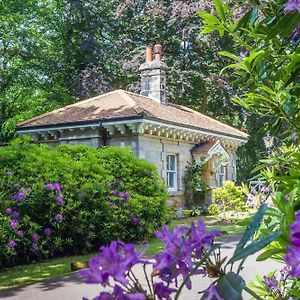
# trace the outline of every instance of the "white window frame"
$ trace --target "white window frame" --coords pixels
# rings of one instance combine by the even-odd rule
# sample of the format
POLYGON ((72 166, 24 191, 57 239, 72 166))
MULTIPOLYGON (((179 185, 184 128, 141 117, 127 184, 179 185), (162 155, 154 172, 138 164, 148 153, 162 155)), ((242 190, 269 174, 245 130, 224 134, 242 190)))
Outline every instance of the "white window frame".
POLYGON ((227 179, 227 166, 221 164, 218 169, 217 176, 218 176, 217 180, 218 182, 218 186, 221 187, 223 186, 224 181, 228 180, 227 179), (222 176, 222 180, 221 178, 222 176))
POLYGON ((174 153, 167 153, 166 156, 166 181, 168 188, 169 191, 177 191, 178 189, 178 160, 177 162, 178 155, 174 153), (168 168, 168 164, 170 167, 169 158, 174 156, 175 168, 174 170, 169 170, 168 168), (172 173, 173 175, 174 182, 174 186, 172 188, 169 184, 169 174, 172 173))

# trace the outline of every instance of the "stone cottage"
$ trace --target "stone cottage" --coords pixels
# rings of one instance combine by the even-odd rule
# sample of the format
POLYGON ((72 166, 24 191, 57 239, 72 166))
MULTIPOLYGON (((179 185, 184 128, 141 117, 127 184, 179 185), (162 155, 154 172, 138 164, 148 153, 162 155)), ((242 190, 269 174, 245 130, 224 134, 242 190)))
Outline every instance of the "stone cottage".
POLYGON ((28 120, 18 125, 17 132, 21 134, 29 134, 34 141, 47 143, 52 145, 65 144, 86 144, 97 148, 103 146, 130 146, 135 154, 141 159, 145 159, 157 166, 161 176, 165 180, 171 196, 182 200, 184 192, 183 178, 187 163, 193 160, 204 160, 206 164, 204 178, 211 187, 221 186, 225 179, 236 180, 236 151, 238 147, 247 141, 248 135, 241 131, 191 109, 183 106, 168 103, 166 92, 166 74, 167 66, 161 59, 162 49, 160 45, 154 45, 155 57, 153 61, 151 46, 146 49, 146 62, 140 66, 141 78, 141 95, 123 90, 117 90, 64 107, 28 120))

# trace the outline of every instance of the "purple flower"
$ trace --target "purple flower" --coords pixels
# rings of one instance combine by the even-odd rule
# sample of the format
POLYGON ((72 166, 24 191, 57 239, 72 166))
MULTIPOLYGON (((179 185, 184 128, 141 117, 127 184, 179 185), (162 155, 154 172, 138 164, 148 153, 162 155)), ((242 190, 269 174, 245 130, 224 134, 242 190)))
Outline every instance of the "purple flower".
POLYGON ((47 190, 53 190, 54 188, 53 189, 53 184, 52 183, 48 183, 44 185, 44 189, 47 190))
POLYGON ((63 204, 64 202, 64 198, 61 196, 55 196, 54 199, 56 201, 60 204, 63 204))
POLYGON ((123 181, 125 180, 121 177, 117 177, 119 178, 116 178, 116 182, 119 183, 125 182, 123 181))
POLYGON ((132 266, 140 262, 141 262, 139 255, 135 252, 134 245, 130 244, 124 244, 120 242, 113 241, 108 247, 100 247, 100 254, 96 257, 89 259, 89 269, 80 271, 80 275, 85 278, 85 283, 99 283, 105 286, 109 283, 109 277, 112 277, 115 281, 119 282, 124 285, 128 284, 128 281, 126 277, 127 272, 132 268, 132 266))
POLYGON ((155 294, 158 298, 160 300, 166 299, 167 300, 171 300, 173 299, 169 296, 173 293, 177 291, 176 289, 172 288, 170 288, 166 286, 162 283, 155 283, 154 286, 154 292, 155 294))
POLYGON ((63 215, 61 214, 57 214, 55 215, 55 219, 58 223, 62 223, 63 219, 63 215))
POLYGON ((25 187, 25 191, 29 192, 30 190, 31 192, 31 188, 27 187, 26 189, 25 187))
POLYGON ((20 189, 16 195, 13 195, 13 200, 15 201, 19 201, 24 200, 26 196, 25 197, 25 193, 21 190, 20 189))
MULTIPOLYGON (((166 282, 170 282, 174 279, 181 275, 183 278, 187 278, 189 271, 193 270, 194 264, 191 258, 200 259, 203 253, 203 248, 210 247, 214 238, 223 232, 215 230, 208 232, 206 232, 204 224, 200 219, 197 227, 193 222, 190 229, 182 226, 178 226, 171 232, 166 225, 160 232, 155 232, 155 235, 165 244, 165 248, 163 252, 155 256, 154 270, 153 272, 166 282)), ((191 282, 189 279, 186 283, 187 288, 191 289, 191 282)))
POLYGON ((207 300, 223 300, 225 299, 221 298, 216 289, 216 287, 213 283, 209 288, 204 291, 206 297, 204 298, 207 300))
POLYGON ((36 233, 35 232, 32 236, 32 237, 34 241, 38 241, 39 239, 39 235, 36 233))
POLYGON ((14 219, 18 219, 20 215, 19 212, 15 211, 12 213, 13 220, 14 219))
POLYGON ((109 201, 108 204, 110 206, 114 206, 114 202, 113 201, 109 201))
POLYGON ((113 299, 120 300, 145 300, 146 298, 144 294, 142 293, 138 293, 126 294, 125 295, 123 290, 120 286, 116 285, 114 287, 113 293, 115 298, 113 299))
POLYGON ((8 209, 7 207, 5 211, 7 214, 11 214, 12 213, 12 209, 8 207, 8 209))
POLYGON ((38 244, 36 243, 32 243, 32 248, 33 250, 37 250, 38 248, 38 244))
POLYGON ((261 191, 263 194, 268 194, 270 192, 269 188, 264 186, 261 191))
POLYGON ((289 12, 296 10, 300 13, 300 0, 288 0, 286 4, 285 5, 284 11, 288 13, 289 12))
POLYGON ((130 198, 130 194, 128 192, 124 192, 122 195, 122 197, 124 200, 128 200, 130 198))
MULTIPOLYGON (((300 22, 297 27, 293 33, 292 38, 294 42, 297 42, 299 38, 300 34, 300 22)), ((292 135, 292 141, 293 143, 297 143, 298 139, 298 135, 296 130, 293 130, 292 135)))
MULTIPOLYGON (((299 41, 300 37, 300 22, 294 31, 292 35, 292 38, 293 42, 297 43, 299 41)), ((298 135, 296 135, 298 134, 294 135, 292 140, 294 143, 298 141, 298 135)))
POLYGON ((44 235, 48 237, 51 236, 52 232, 53 231, 49 228, 45 228, 44 231, 44 235))
POLYGON ((58 193, 61 194, 62 193, 61 189, 61 185, 58 183, 54 183, 53 186, 53 190, 58 193))
POLYGON ((292 233, 290 235, 292 246, 285 247, 288 253, 284 256, 284 260, 289 267, 291 267, 291 271, 289 273, 292 277, 299 278, 300 278, 300 213, 299 211, 296 215, 296 219, 292 225, 291 223, 290 229, 292 233))
POLYGON ((288 201, 290 197, 290 193, 289 193, 285 195, 285 200, 288 201))
POLYGON ((16 229, 17 228, 19 224, 17 220, 13 219, 12 221, 11 219, 10 225, 12 229, 16 229))
POLYGON ((12 240, 9 242, 7 243, 9 244, 7 244, 10 249, 11 247, 11 249, 17 246, 16 242, 12 240))
POLYGON ((13 176, 13 173, 9 171, 4 174, 7 176, 13 176))
POLYGON ((24 236, 24 231, 23 230, 19 230, 18 232, 18 236, 21 238, 25 237, 24 236))
POLYGON ((131 216, 131 221, 136 225, 140 224, 140 218, 139 218, 136 216, 131 216))
POLYGON ((263 283, 265 284, 269 291, 280 290, 279 283, 274 274, 272 277, 263 276, 263 283))

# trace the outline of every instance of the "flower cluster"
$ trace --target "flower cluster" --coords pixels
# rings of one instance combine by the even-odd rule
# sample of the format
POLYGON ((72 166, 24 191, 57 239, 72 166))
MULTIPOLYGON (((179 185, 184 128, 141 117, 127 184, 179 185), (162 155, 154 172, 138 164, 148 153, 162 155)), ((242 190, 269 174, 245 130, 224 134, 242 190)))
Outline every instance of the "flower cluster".
POLYGON ((59 204, 63 204, 64 203, 64 199, 62 195, 61 185, 58 183, 48 183, 44 185, 44 189, 49 191, 53 191, 59 195, 57 195, 54 196, 54 200, 58 202, 59 204))
MULTIPOLYGON (((40 242, 45 243, 41 239, 39 234, 32 228, 24 230, 21 228, 27 228, 25 224, 24 219, 28 220, 28 216, 22 210, 22 202, 27 201, 30 197, 31 188, 21 188, 19 183, 14 183, 11 185, 14 193, 11 199, 10 206, 4 209, 6 218, 9 222, 9 227, 11 231, 7 245, 8 249, 16 251, 16 247, 20 244, 24 245, 27 244, 31 245, 31 250, 38 250, 40 246, 40 242), (26 238, 26 242, 19 243, 19 241, 24 238, 26 238), (16 190, 18 192, 14 192, 16 190)), ((44 186, 44 190, 50 190, 57 194, 54 198, 59 204, 63 204, 64 200, 62 196, 62 192, 61 187, 59 183, 49 183, 44 186)), ((52 235, 52 228, 46 227, 42 232, 45 237, 48 238, 52 235)), ((63 214, 57 213, 53 217, 56 222, 59 223, 63 222, 63 214)), ((6 176, 13 177, 13 172, 6 172, 6 176)))
POLYGON ((300 213, 299 211, 296 215, 296 219, 292 225, 290 227, 291 232, 292 232, 290 236, 291 240, 292 246, 285 247, 288 253, 284 256, 284 260, 286 263, 291 269, 289 273, 292 277, 296 278, 300 278, 300 213))
MULTIPOLYGON (((112 292, 102 292, 96 299, 151 299, 155 296, 159 299, 171 299, 171 294, 180 292, 184 285, 190 290, 192 286, 190 275, 200 274, 207 275, 199 262, 205 253, 212 245, 214 238, 223 232, 215 230, 207 232, 203 223, 200 219, 197 227, 193 222, 190 228, 179 226, 172 231, 165 227, 159 232, 154 233, 165 245, 165 249, 160 253, 155 255, 151 261, 141 259, 141 255, 136 252, 133 245, 114 241, 107 247, 101 247, 100 255, 89 260, 89 269, 80 271, 81 276, 85 278, 85 283, 98 283, 105 287, 111 284, 110 278, 116 283, 112 292), (139 283, 132 270, 133 266, 138 264, 142 264, 145 271, 145 275, 148 283, 148 290, 146 291, 139 283), (151 279, 149 281, 149 276, 146 271, 146 265, 152 266, 151 279), (159 279, 159 282, 154 282, 155 278, 159 279), (178 285, 181 278, 182 284, 178 285)), ((213 284, 204 293, 211 299, 215 298, 219 300, 223 299, 218 294, 213 284)))

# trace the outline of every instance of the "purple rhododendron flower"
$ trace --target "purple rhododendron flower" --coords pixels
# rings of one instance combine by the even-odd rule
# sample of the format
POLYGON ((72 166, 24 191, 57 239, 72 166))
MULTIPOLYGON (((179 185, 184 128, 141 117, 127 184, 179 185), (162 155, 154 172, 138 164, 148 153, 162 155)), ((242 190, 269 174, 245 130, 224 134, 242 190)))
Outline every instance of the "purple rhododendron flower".
POLYGON ((44 189, 47 190, 53 190, 53 184, 49 183, 48 183, 44 185, 44 189))
POLYGON ((19 212, 15 211, 12 213, 13 220, 14 219, 18 219, 20 215, 19 212))
POLYGON ((12 229, 16 229, 17 228, 19 224, 17 220, 16 219, 12 219, 14 220, 11 220, 10 225, 12 229))
POLYGON ((8 209, 7 207, 5 211, 7 214, 11 214, 12 213, 12 209, 8 207, 8 209))
POLYGON ((167 300, 171 300, 173 299, 169 296, 173 293, 177 291, 176 289, 172 288, 170 288, 166 286, 162 283, 155 283, 153 287, 154 287, 154 292, 155 294, 158 298, 160 300, 166 299, 167 300))
POLYGON ((61 196, 57 196, 53 198, 55 199, 54 200, 58 202, 59 204, 63 204, 64 202, 64 198, 61 196))
POLYGON ((55 219, 58 223, 62 223, 63 219, 63 215, 61 214, 57 214, 55 215, 55 219))
POLYGON ((62 193, 61 189, 61 185, 58 183, 54 183, 53 186, 53 190, 58 193, 61 194, 62 193))
POLYGON ((25 197, 25 193, 21 190, 20 189, 16 195, 13 195, 13 200, 15 201, 19 201, 24 200, 26 196, 25 197))
POLYGON ((146 298, 144 294, 142 293, 136 293, 124 294, 124 292, 122 288, 120 286, 116 285, 114 287, 113 293, 115 298, 113 299, 120 300, 145 300, 146 298))
POLYGON ((18 232, 18 236, 21 238, 25 237, 24 236, 24 231, 23 230, 19 230, 18 232))
POLYGON ((291 270, 289 274, 293 277, 298 278, 300 278, 300 213, 299 211, 296 215, 296 219, 292 225, 291 223, 290 229, 292 233, 290 235, 292 246, 285 247, 288 253, 284 256, 284 261, 285 261, 287 265, 291 267, 291 270))
POLYGON ((216 287, 213 283, 208 289, 204 291, 204 292, 206 296, 205 300, 223 300, 225 299, 221 298, 216 289, 216 287))
POLYGON ((130 198, 130 194, 128 192, 124 192, 122 195, 122 197, 124 200, 128 200, 130 198))
POLYGON ((37 250, 38 248, 38 244, 36 243, 32 243, 32 248, 33 250, 37 250))
POLYGON ((89 259, 89 269, 80 271, 80 275, 85 278, 85 283, 99 283, 105 286, 109 283, 109 277, 112 277, 115 281, 119 282, 124 285, 128 284, 128 281, 126 277, 127 272, 132 268, 132 266, 140 262, 140 255, 135 252, 134 245, 130 244, 124 244, 120 242, 113 241, 108 247, 100 247, 100 254, 96 257, 89 259))
POLYGON ((137 225, 140 224, 140 218, 139 218, 136 216, 131 216, 131 221, 135 224, 137 225))
POLYGON ((290 197, 290 193, 289 193, 285 195, 285 200, 288 201, 290 197))
POLYGON ((13 176, 13 173, 9 171, 4 174, 7 176, 13 176))
POLYGON ((44 231, 44 235, 48 237, 51 236, 52 232, 53 231, 49 228, 45 228, 44 231))
POLYGON ((290 12, 296 10, 300 13, 300 0, 288 0, 286 4, 285 5, 284 11, 286 12, 290 12))
POLYGON ((110 201, 108 203, 109 206, 114 206, 114 202, 110 201))
MULTIPOLYGON (((194 268, 194 263, 191 258, 201 259, 203 253, 203 249, 211 246, 214 238, 222 233, 221 231, 215 230, 206 233, 204 222, 199 219, 198 226, 197 226, 192 222, 190 230, 188 228, 181 226, 176 227, 173 231, 170 231, 167 226, 164 226, 161 232, 155 232, 155 235, 165 244, 165 248, 163 252, 155 256, 156 261, 153 266, 154 268, 153 274, 158 274, 161 279, 167 282, 171 282, 174 278, 177 282, 177 276, 182 276, 184 279, 188 277, 189 272, 194 268)), ((191 281, 187 279, 186 286, 189 290, 191 287, 191 281)), ((198 274, 202 272, 202 270, 198 270, 198 274)))
POLYGON ((33 240, 38 241, 39 239, 39 235, 36 233, 35 232, 32 236, 33 240))
POLYGON ((11 241, 7 243, 9 244, 7 244, 9 248, 15 248, 17 245, 15 241, 11 240, 11 241))
POLYGON ((31 188, 27 187, 26 189, 25 187, 25 191, 29 192, 30 190, 31 192, 31 188))

